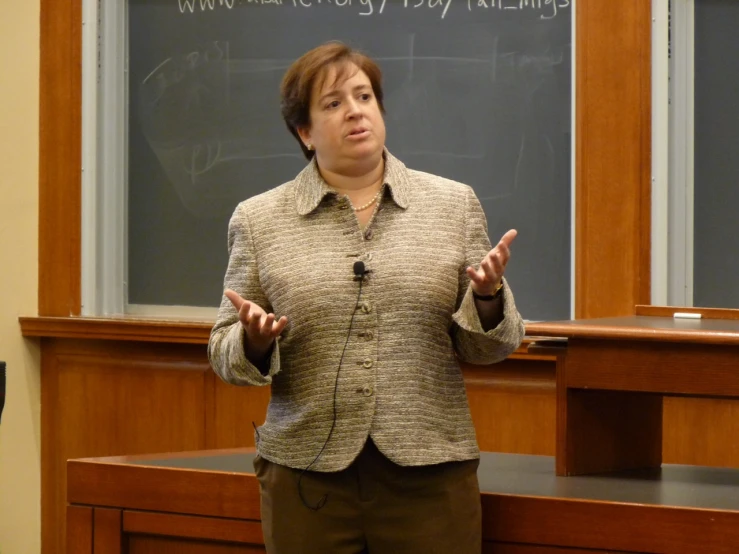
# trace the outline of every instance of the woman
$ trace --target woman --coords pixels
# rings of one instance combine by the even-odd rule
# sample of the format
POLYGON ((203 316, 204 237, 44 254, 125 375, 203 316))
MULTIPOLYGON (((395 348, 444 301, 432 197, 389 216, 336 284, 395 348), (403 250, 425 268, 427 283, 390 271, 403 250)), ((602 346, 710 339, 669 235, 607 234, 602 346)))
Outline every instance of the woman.
POLYGON ((229 224, 229 257, 224 296, 208 347, 212 367, 224 381, 238 385, 272 385, 266 423, 257 430, 255 470, 260 483, 264 537, 268 553, 479 553, 481 549, 480 495, 476 473, 480 457, 459 363, 490 364, 502 360, 519 346, 525 330, 503 275, 516 232, 511 230, 491 249, 483 211, 471 187, 407 168, 386 150, 380 70, 371 59, 339 43, 327 43, 305 54, 286 71, 281 88, 283 118, 310 162, 294 180, 239 204, 229 224))

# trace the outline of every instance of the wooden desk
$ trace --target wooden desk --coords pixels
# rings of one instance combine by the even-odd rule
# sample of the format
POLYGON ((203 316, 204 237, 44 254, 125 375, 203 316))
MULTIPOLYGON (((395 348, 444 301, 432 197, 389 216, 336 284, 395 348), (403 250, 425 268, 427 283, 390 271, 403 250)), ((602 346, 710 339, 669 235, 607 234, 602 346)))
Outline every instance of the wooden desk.
MULTIPOLYGON (((607 476, 560 477, 554 476, 554 457, 483 453, 479 473, 482 494, 484 554, 576 554, 625 552, 691 554, 702 552, 717 554, 735 553, 739 547, 739 471, 689 466, 666 466, 660 470, 607 476)), ((72 554, 215 554, 264 552, 260 523, 258 483, 252 472, 253 448, 146 456, 93 458, 68 461, 67 553, 72 554)))
MULTIPOLYGON (((557 422, 556 471, 558 475, 579 475, 637 468, 658 468, 662 460, 662 404, 664 395, 739 399, 739 321, 722 319, 675 319, 671 317, 637 315, 632 317, 605 318, 536 324, 532 330, 536 335, 567 338, 560 349, 550 347, 549 352, 559 351, 557 366, 557 422)), ((725 437, 729 441, 736 441, 738 437, 725 437)), ((542 348, 534 343, 533 349, 542 348)))

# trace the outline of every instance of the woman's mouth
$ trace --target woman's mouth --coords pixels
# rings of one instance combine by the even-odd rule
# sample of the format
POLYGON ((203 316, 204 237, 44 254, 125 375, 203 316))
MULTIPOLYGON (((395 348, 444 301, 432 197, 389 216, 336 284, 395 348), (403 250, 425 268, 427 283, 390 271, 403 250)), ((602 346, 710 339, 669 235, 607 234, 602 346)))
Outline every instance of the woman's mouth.
POLYGON ((358 128, 351 131, 347 137, 349 139, 354 140, 358 140, 366 138, 369 134, 369 131, 363 128, 358 128))

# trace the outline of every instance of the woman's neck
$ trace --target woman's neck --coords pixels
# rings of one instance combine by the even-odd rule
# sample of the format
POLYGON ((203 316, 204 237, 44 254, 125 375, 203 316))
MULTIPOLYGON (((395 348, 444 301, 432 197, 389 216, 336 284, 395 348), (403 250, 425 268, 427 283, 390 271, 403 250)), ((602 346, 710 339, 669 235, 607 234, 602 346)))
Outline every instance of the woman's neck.
POLYGON ((385 165, 383 156, 379 161, 373 168, 368 171, 353 175, 328 170, 319 166, 319 172, 328 185, 335 190, 341 195, 346 195, 350 197, 358 195, 374 194, 381 188, 384 176, 385 165))

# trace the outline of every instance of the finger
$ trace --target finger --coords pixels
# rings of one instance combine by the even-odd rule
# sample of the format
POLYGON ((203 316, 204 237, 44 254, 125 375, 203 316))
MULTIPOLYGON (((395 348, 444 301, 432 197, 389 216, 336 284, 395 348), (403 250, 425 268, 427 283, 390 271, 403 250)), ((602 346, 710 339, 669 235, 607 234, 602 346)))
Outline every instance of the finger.
POLYGON ((505 266, 510 258, 510 249, 505 243, 501 241, 494 250, 498 253, 503 264, 505 266))
POLYGON ((270 313, 265 316, 262 323, 262 327, 260 331, 263 336, 268 337, 272 336, 273 332, 273 326, 275 318, 274 314, 270 313))
POLYGON ((256 310, 257 306, 254 306, 255 309, 251 309, 246 320, 247 332, 253 337, 254 337, 260 334, 260 328, 261 314, 262 316, 261 310, 256 310))
POLYGON ((471 267, 468 267, 466 270, 467 275, 473 282, 479 285, 484 284, 485 280, 484 272, 478 271, 471 267))
POLYGON ((243 298, 234 291, 230 289, 225 289, 224 294, 229 300, 237 311, 241 311, 240 310, 244 302, 247 302, 243 298))
POLYGON ((503 242, 509 248, 511 244, 516 237, 517 236, 517 232, 515 229, 511 229, 503 235, 499 242, 503 242))
POLYGON ((263 311, 259 316, 257 326, 258 324, 258 332, 260 336, 265 337, 269 336, 269 331, 272 327, 267 327, 266 322, 268 315, 263 311))
POLYGON ((285 328, 288 322, 288 320, 286 316, 282 316, 273 327, 273 335, 276 336, 280 335, 285 328))
POLYGON ((496 276, 496 281, 495 279, 496 284, 504 272, 505 268, 505 263, 501 260, 502 256, 500 254, 496 254, 490 257, 490 262, 491 266, 496 276))
POLYGON ((248 301, 244 301, 241 306, 239 313, 239 318, 243 325, 247 325, 249 320, 250 314, 253 310, 252 311, 253 304, 248 301))
POLYGON ((490 256, 486 256, 486 257, 481 264, 481 268, 484 270, 486 283, 490 284, 497 283, 500 274, 496 271, 490 256))

